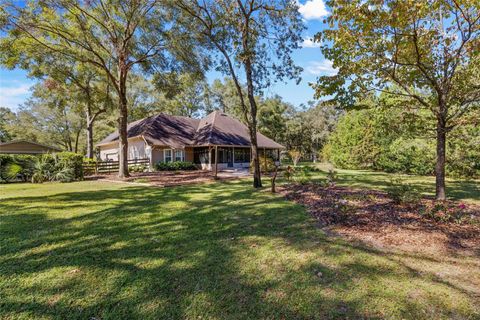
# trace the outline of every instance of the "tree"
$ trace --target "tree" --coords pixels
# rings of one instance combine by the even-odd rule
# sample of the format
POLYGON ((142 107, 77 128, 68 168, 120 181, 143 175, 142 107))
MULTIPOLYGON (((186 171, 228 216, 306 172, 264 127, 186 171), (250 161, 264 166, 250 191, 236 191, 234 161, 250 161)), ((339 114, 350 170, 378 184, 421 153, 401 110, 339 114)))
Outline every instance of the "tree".
POLYGON ((308 136, 310 138, 311 152, 315 163, 316 161, 319 150, 324 146, 329 136, 333 132, 339 117, 342 112, 335 106, 331 107, 328 103, 321 101, 315 105, 312 103, 311 107, 304 112, 305 123, 304 125, 308 127, 310 132, 308 136))
POLYGON ((66 92, 67 88, 59 86, 52 87, 49 83, 42 82, 34 85, 32 96, 19 110, 9 124, 8 129, 17 139, 24 139, 61 147, 63 149, 74 152, 79 152, 83 144, 81 137, 85 129, 85 119, 80 113, 82 106, 75 101, 70 99, 66 92))
POLYGON ((183 74, 172 73, 170 76, 163 79, 154 79, 155 85, 161 94, 160 98, 161 102, 161 109, 169 114, 190 117, 199 117, 201 113, 208 109, 209 109, 209 87, 203 75, 204 74, 192 73, 181 73, 183 74))
POLYGON ((119 162, 119 177, 129 176, 127 158, 128 145, 127 136, 128 102, 127 80, 131 71, 139 66, 145 70, 158 72, 172 68, 172 62, 186 61, 185 66, 190 69, 198 67, 198 56, 192 49, 194 42, 189 37, 188 22, 178 20, 178 15, 174 14, 168 1, 154 0, 144 1, 96 0, 81 2, 74 0, 49 0, 31 1, 24 6, 10 4, 2 7, 2 31, 9 33, 2 43, 2 48, 9 47, 11 55, 5 59, 13 58, 25 48, 39 46, 54 54, 60 54, 74 60, 88 65, 97 71, 102 73, 109 79, 118 100, 119 162))
POLYGON ((280 96, 276 95, 276 96, 261 101, 259 109, 259 116, 258 125, 259 129, 262 133, 276 141, 283 143, 285 140, 285 135, 287 128, 287 111, 293 109, 293 107, 287 103, 283 102, 280 96))
POLYGON ((11 134, 7 128, 10 121, 14 118, 14 114, 13 113, 9 108, 1 107, 0 108, 0 142, 4 142, 8 141, 12 139, 12 135, 11 134))
POLYGON ((16 66, 20 66, 24 69, 29 70, 29 76, 44 80, 51 86, 68 86, 69 90, 64 91, 69 99, 81 102, 84 106, 82 111, 84 112, 86 119, 87 149, 86 156, 93 159, 93 131, 94 123, 99 115, 106 112, 111 106, 109 79, 101 76, 87 64, 76 61, 70 57, 53 52, 43 46, 25 47, 18 55, 10 51, 10 59, 0 60, 3 65, 12 68, 16 66))
MULTIPOLYGON (((225 78, 223 81, 219 79, 215 79, 212 83, 210 87, 209 93, 210 103, 207 107, 211 108, 206 112, 208 113, 215 110, 219 110, 223 112, 233 116, 245 122, 244 115, 240 99, 238 94, 237 89, 233 80, 229 78, 225 78)), ((246 90, 243 86, 243 95, 246 96, 246 90)))
POLYGON ((292 50, 298 48, 302 38, 302 33, 305 28, 299 14, 297 5, 294 1, 283 0, 274 2, 262 0, 223 0, 213 1, 180 0, 175 3, 198 24, 198 35, 213 50, 218 54, 217 69, 232 78, 239 98, 244 120, 249 130, 253 161, 254 187, 261 187, 260 165, 258 156, 257 133, 257 112, 258 108, 255 96, 261 95, 262 91, 270 85, 273 79, 280 80, 285 78, 300 79, 301 68, 295 65, 291 57, 292 50), (245 95, 240 82, 241 78, 245 79, 247 91, 245 95))
POLYGON ((422 0, 395 1, 391 0, 354 0, 327 1, 332 13, 327 19, 330 27, 315 35, 315 40, 322 43, 322 51, 325 57, 333 62, 333 66, 338 69, 338 74, 329 76, 321 76, 315 86, 316 96, 331 95, 339 104, 348 108, 354 106, 355 102, 374 91, 409 99, 413 104, 430 111, 436 120, 436 198, 440 200, 445 199, 445 170, 447 133, 460 123, 462 118, 474 108, 480 99, 480 20, 480 5, 479 1, 437 0, 432 1, 422 0))

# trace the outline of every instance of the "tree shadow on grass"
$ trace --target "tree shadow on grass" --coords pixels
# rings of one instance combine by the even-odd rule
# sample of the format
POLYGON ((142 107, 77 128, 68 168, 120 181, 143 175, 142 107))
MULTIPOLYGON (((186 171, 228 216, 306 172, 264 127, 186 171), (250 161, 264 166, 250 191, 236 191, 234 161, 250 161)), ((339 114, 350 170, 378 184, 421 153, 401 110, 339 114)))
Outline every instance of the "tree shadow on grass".
MULTIPOLYGON (((379 251, 353 246, 345 242, 328 238, 318 230, 300 207, 267 193, 255 192, 243 183, 217 183, 219 184, 160 189, 135 187, 60 193, 45 197, 38 196, 13 198, 2 202, 0 232, 0 269, 4 285, 0 284, 0 316, 22 316, 78 319, 159 318, 171 319, 194 318, 248 319, 265 318, 306 319, 383 317, 364 306, 373 297, 380 299, 386 291, 372 292, 357 290, 358 278, 370 284, 378 280, 401 281, 424 278, 407 271, 406 267, 383 256, 379 251)), ((421 303, 405 296, 389 297, 397 302, 397 316, 424 315, 421 303)), ((446 303, 440 296, 429 299, 432 305, 442 306, 446 303)), ((463 315, 464 310, 445 310, 463 315)), ((464 294, 459 289, 451 288, 459 294, 464 294)))

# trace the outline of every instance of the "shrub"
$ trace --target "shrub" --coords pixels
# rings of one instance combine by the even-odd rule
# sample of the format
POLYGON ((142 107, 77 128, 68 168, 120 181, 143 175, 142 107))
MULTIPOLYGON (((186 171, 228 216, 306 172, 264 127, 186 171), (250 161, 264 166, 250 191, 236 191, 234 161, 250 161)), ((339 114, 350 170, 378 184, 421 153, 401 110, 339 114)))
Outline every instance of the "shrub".
POLYGON ((416 188, 400 179, 401 178, 395 177, 397 178, 391 178, 389 188, 388 186, 387 192, 390 197, 395 203, 400 204, 415 204, 419 202, 421 198, 421 194, 419 192, 416 188))
POLYGON ((296 170, 294 175, 293 178, 294 181, 301 184, 306 184, 310 182, 311 181, 312 171, 308 168, 310 167, 303 167, 299 170, 296 170))
POLYGON ((435 146, 423 139, 408 139, 400 138, 395 140, 383 154, 379 156, 377 163, 377 167, 388 172, 396 172, 420 175, 430 175, 434 173, 435 161, 435 146))
POLYGON ((54 154, 58 173, 59 172, 65 169, 69 169, 73 171, 74 180, 80 179, 79 180, 83 179, 83 156, 72 152, 62 152, 54 154))
POLYGON ((21 172, 20 170, 19 175, 22 181, 27 182, 25 181, 30 181, 32 176, 34 172, 34 165, 38 158, 38 156, 28 155, 17 155, 13 156, 15 163, 17 163, 21 168, 21 172))
POLYGON ((155 165, 155 169, 158 171, 168 171, 189 170, 197 170, 197 167, 191 162, 173 161, 175 162, 159 162, 155 165))
POLYGON ((288 165, 284 172, 284 176, 289 182, 291 178, 292 178, 295 171, 295 169, 289 165, 289 167, 288 165))
POLYGON ((7 182, 19 178, 23 181, 31 181, 35 183, 39 183, 47 181, 57 181, 68 182, 80 179, 83 179, 83 171, 82 167, 83 157, 84 156, 70 152, 62 152, 54 154, 45 154, 37 156, 27 155, 0 155, 0 181, 7 182))
MULTIPOLYGON (((263 156, 259 156, 260 167, 260 171, 263 173, 273 172, 275 169, 275 164, 273 160, 270 157, 266 156, 268 157, 261 155, 263 156)), ((253 172, 254 165, 253 160, 252 160, 250 164, 250 172, 254 173, 253 172)))
POLYGON ((143 164, 136 164, 134 165, 130 165, 129 167, 129 171, 132 172, 147 172, 149 168, 147 165, 143 164))
POLYGON ((452 222, 460 224, 466 220, 470 217, 466 211, 467 206, 462 203, 458 204, 445 202, 434 202, 427 205, 421 209, 419 213, 426 218, 441 222, 452 222))
POLYGON ((327 186, 331 186, 331 187, 335 186, 337 179, 337 172, 334 170, 330 168, 327 174, 327 186))

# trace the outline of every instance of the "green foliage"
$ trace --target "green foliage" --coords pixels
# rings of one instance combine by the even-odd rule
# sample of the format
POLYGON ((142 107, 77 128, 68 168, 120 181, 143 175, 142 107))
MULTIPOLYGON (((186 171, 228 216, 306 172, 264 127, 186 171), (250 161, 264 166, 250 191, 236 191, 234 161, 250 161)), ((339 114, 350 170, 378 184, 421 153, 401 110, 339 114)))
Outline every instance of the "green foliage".
POLYGON ((286 167, 284 171, 284 176, 287 181, 290 181, 293 176, 293 175, 295 171, 295 169, 291 166, 290 165, 286 167))
POLYGON ((441 222, 448 222, 461 223, 469 220, 473 222, 473 220, 470 216, 466 211, 467 205, 463 203, 455 204, 457 203, 442 201, 430 203, 421 208, 419 213, 423 216, 430 219, 441 222))
POLYGON ((336 171, 332 169, 329 169, 326 179, 327 179, 327 185, 330 186, 335 186, 336 183, 338 179, 338 175, 336 171))
POLYGON ((389 187, 387 188, 387 192, 389 196, 395 203, 400 204, 415 204, 419 202, 421 198, 420 192, 414 186, 398 177, 392 177, 390 181, 389 187))
POLYGON ((140 173, 143 172, 147 172, 148 170, 148 166, 144 164, 136 164, 134 165, 129 165, 129 171, 132 172, 136 172, 140 173))
MULTIPOLYGON (((334 131, 329 138, 322 151, 322 157, 337 167, 347 169, 370 169, 401 173, 421 175, 430 175, 434 174, 436 154, 434 141, 428 137, 432 134, 427 130, 434 127, 434 121, 424 112, 413 113, 394 109, 379 107, 374 109, 358 110, 346 112, 340 119, 334 131)), ((466 177, 471 178, 480 177, 480 130, 478 124, 473 120, 455 128, 449 133, 449 141, 447 151, 447 174, 456 177, 466 177)), ((476 113, 472 113, 471 117, 475 118, 476 113)))
POLYGON ((35 161, 37 160, 37 156, 25 155, 14 155, 4 154, 0 156, 0 182, 7 182, 19 179, 23 181, 28 181, 33 174, 33 170, 35 161))
POLYGON ((391 143, 384 153, 380 154, 377 160, 376 165, 377 168, 390 172, 397 172, 420 175, 430 175, 434 174, 435 160, 435 146, 427 140, 423 139, 405 139, 402 136, 391 143))
POLYGON ((62 152, 54 154, 56 162, 57 171, 61 171, 65 169, 70 169, 74 179, 83 179, 83 156, 72 152, 62 152))
POLYGON ((304 184, 306 184, 310 182, 312 178, 312 172, 313 172, 312 168, 308 166, 303 166, 305 167, 298 168, 295 172, 293 176, 293 181, 297 183, 304 184))
POLYGON ((14 118, 14 116, 13 112, 9 109, 4 107, 0 107, 0 142, 4 142, 8 141, 12 139, 12 135, 8 127, 9 122, 14 118))
POLYGON ((83 157, 84 156, 70 152, 62 152, 55 154, 44 154, 40 156, 22 155, 0 155, 0 182, 8 182, 18 177, 25 181, 31 181, 34 183, 40 183, 48 181, 54 181, 69 182, 83 179, 83 171, 82 167, 83 157))
MULTIPOLYGON (((270 157, 262 155, 259 155, 258 159, 259 157, 260 170, 262 173, 266 173, 273 172, 275 169, 275 164, 273 160, 270 157)), ((250 172, 253 172, 254 166, 254 164, 253 159, 250 164, 250 172)))
POLYGON ((155 165, 155 169, 158 171, 168 171, 187 170, 196 170, 198 169, 194 163, 190 162, 175 161, 173 162, 159 162, 155 165))

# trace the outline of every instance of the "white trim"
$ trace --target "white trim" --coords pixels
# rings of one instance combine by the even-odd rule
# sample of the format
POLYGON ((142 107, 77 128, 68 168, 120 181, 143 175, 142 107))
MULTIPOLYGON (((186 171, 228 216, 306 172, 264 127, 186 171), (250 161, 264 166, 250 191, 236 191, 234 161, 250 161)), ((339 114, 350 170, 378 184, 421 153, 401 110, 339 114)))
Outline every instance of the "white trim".
POLYGON ((166 161, 167 156, 166 155, 167 151, 170 152, 170 162, 173 162, 173 149, 163 149, 164 161, 166 163, 167 163, 167 159, 166 161))
POLYGON ((182 162, 185 161, 185 150, 183 149, 173 149, 172 159, 174 159, 174 161, 177 161, 177 157, 176 153, 178 152, 182 153, 180 155, 180 158, 182 162))

